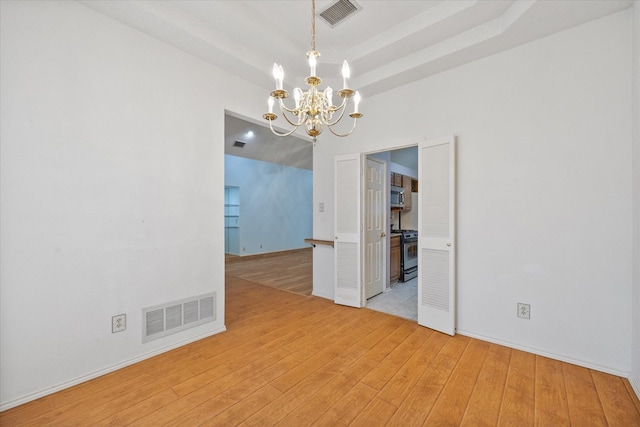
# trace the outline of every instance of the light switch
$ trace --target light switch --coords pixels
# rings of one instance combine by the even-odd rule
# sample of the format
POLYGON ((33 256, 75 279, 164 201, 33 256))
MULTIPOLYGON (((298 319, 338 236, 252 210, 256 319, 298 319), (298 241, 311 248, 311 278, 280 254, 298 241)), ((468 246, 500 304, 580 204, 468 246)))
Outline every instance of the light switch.
POLYGON ((324 203, 319 203, 319 212, 324 212, 324 203))

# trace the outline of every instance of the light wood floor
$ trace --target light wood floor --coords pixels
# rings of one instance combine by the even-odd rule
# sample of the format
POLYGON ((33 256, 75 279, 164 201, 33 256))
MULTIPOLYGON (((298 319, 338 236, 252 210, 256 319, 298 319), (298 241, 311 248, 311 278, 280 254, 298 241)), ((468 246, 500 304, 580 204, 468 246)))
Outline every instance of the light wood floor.
POLYGON ((226 257, 226 274, 280 289, 304 295, 312 295, 312 248, 308 248, 254 256, 240 257, 226 257))
POLYGON ((305 426, 309 425, 400 426, 439 425, 496 426, 640 426, 640 404, 624 379, 462 336, 450 337, 419 326, 413 322, 375 311, 338 306, 324 299, 287 292, 228 275, 226 285, 227 331, 0 414, 0 426, 82 425, 190 426, 203 425, 305 426))

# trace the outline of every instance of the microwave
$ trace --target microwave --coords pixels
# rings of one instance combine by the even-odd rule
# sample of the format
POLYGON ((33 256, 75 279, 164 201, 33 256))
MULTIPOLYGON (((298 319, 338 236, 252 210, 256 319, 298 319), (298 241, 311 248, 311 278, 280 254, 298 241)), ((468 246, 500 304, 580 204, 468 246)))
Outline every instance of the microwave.
POLYGON ((398 208, 403 209, 405 204, 405 190, 403 187, 391 186, 390 197, 390 208, 398 208))

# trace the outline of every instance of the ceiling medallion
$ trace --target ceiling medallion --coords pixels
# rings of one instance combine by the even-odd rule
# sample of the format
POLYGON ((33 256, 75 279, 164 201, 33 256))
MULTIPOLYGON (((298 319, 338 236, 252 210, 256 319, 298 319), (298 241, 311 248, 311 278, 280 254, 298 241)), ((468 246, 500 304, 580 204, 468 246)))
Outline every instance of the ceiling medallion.
POLYGON ((333 105, 333 88, 327 87, 323 92, 318 88, 322 82, 320 78, 316 76, 316 65, 320 54, 315 48, 315 0, 312 0, 312 48, 307 54, 311 75, 304 80, 309 88, 305 93, 297 87, 293 90, 295 105, 293 109, 285 107, 283 99, 289 96, 287 91, 283 89, 284 72, 282 66, 277 64, 273 64, 273 73, 276 83, 276 90, 272 91, 268 100, 269 112, 263 115, 263 118, 269 121, 271 131, 278 136, 289 136, 304 124, 307 133, 315 142, 325 126, 336 136, 345 137, 351 134, 356 127, 357 119, 363 116, 358 110, 360 99, 360 93, 349 88, 347 82, 350 76, 350 70, 346 59, 342 65, 343 87, 337 94, 342 100, 339 106, 333 105), (336 132, 333 128, 344 116, 348 99, 353 97, 354 103, 354 111, 348 115, 354 119, 352 128, 349 132, 342 134, 336 132), (283 118, 293 127, 289 132, 279 133, 273 127, 273 122, 278 116, 273 113, 273 106, 277 98, 283 118), (287 113, 292 116, 288 118, 287 113), (334 115, 338 116, 334 120, 334 115))

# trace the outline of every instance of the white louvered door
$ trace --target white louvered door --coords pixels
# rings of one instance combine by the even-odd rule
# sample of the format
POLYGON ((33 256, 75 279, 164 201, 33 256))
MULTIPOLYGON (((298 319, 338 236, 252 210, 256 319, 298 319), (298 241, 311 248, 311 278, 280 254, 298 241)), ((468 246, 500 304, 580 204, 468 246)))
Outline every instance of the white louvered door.
POLYGON ((418 264, 418 323, 422 325, 450 335, 455 335, 456 302, 455 285, 456 281, 455 272, 455 136, 449 136, 419 143, 418 171, 419 177, 418 229, 419 233, 418 244, 419 249, 418 264))
POLYGON ((334 303, 360 308, 363 306, 363 300, 361 270, 361 182, 362 166, 360 154, 336 156, 334 162, 334 254, 335 259, 334 288, 334 303))

